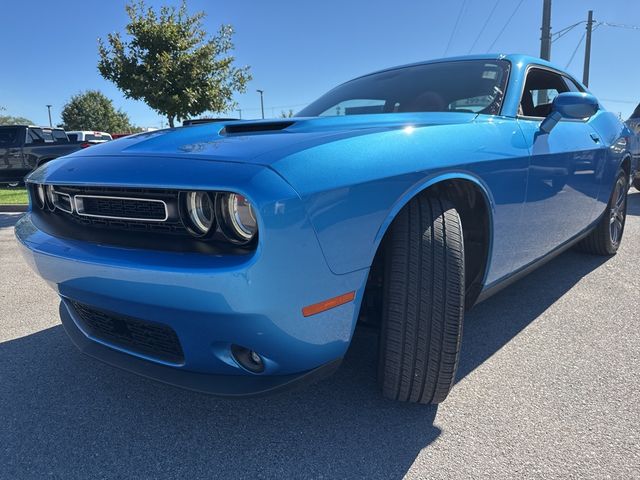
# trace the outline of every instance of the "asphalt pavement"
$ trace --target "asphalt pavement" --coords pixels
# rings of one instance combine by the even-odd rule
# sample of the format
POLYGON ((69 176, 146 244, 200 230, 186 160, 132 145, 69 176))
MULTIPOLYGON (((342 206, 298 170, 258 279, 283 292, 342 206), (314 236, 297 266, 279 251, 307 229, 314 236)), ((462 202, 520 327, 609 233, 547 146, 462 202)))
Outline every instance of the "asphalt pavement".
POLYGON ((381 397, 376 386, 376 334, 366 330, 358 331, 343 366, 333 377, 311 386, 275 396, 244 400, 224 400, 177 389, 106 366, 79 353, 67 338, 58 320, 56 295, 27 265, 18 251, 12 228, 18 215, 0 213, 0 469, 0 478, 181 478, 351 478, 383 479, 410 478, 589 478, 640 479, 640 193, 632 189, 625 238, 617 256, 604 258, 569 251, 467 313, 458 381, 448 399, 437 408, 397 403, 381 397))

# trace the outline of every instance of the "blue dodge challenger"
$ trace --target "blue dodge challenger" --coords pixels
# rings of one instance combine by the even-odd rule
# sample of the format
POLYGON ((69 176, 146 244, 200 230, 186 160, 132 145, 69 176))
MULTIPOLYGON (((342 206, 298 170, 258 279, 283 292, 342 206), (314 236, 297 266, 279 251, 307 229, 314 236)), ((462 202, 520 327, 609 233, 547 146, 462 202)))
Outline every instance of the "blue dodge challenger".
POLYGON ((291 119, 211 123, 141 134, 83 150, 44 165, 27 178, 31 207, 15 228, 27 262, 59 293, 61 321, 72 340, 83 352, 107 363, 168 383, 217 395, 242 396, 270 392, 326 375, 340 365, 359 321, 379 328, 379 383, 384 396, 407 402, 434 403, 444 401, 456 378, 464 311, 570 246, 597 255, 615 255, 623 235, 631 167, 628 129, 574 78, 545 61, 520 55, 485 55, 430 61, 378 71, 337 86, 291 119))

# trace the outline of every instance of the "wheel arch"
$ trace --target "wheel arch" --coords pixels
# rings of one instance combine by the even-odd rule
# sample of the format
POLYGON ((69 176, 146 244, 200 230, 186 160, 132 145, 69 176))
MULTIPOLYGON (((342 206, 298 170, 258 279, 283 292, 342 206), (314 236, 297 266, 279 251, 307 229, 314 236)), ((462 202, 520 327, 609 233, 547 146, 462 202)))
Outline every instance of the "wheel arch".
POLYGON ((620 168, 628 175, 626 176, 630 178, 632 165, 631 166, 632 158, 631 154, 627 152, 623 157, 620 163, 619 168, 620 168))
POLYGON ((495 210, 495 202, 487 186, 480 178, 465 172, 449 172, 431 178, 413 186, 404 193, 392 207, 377 233, 370 277, 378 275, 380 258, 383 254, 384 239, 391 225, 401 210, 416 196, 433 192, 446 197, 453 203, 461 218, 465 243, 465 269, 469 274, 466 279, 467 295, 466 305, 469 309, 476 301, 484 285, 490 263, 493 239, 493 214, 495 210))

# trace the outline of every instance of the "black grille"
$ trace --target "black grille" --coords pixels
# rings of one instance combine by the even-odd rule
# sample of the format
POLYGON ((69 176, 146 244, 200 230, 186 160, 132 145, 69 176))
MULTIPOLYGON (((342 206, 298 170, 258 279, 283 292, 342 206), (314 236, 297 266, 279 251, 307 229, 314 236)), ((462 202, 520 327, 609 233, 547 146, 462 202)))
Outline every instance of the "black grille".
MULTIPOLYGON (((255 249, 255 243, 245 246, 237 246, 230 243, 219 229, 210 238, 204 239, 196 238, 190 234, 181 219, 179 200, 180 191, 172 189, 160 189, 117 187, 55 185, 58 207, 53 212, 46 208, 34 208, 32 215, 37 226, 51 235, 106 245, 111 245, 137 249, 200 253, 210 255, 246 255, 255 249), (103 197, 117 197, 112 199, 103 197)), ((37 202, 36 185, 29 182, 28 186, 33 203, 37 202)))
MULTIPOLYGON (((53 215, 67 220, 71 220, 82 227, 88 227, 113 231, 124 231, 134 233, 175 234, 191 238, 179 217, 178 210, 178 192, 174 190, 129 188, 58 186, 56 191, 75 197, 81 213, 74 208, 73 214, 58 210, 52 212, 44 211, 44 215, 53 215)), ((69 198, 61 195, 58 199, 63 200, 69 198)))
POLYGON ((172 363, 180 364, 184 362, 184 355, 178 338, 174 330, 167 326, 159 323, 145 321, 101 311, 75 301, 71 301, 72 306, 89 334, 95 338, 125 349, 172 363))
POLYGON ((138 199, 99 197, 78 196, 76 199, 77 203, 82 205, 81 215, 95 215, 103 217, 115 217, 120 219, 157 220, 161 221, 166 219, 167 215, 166 206, 163 202, 138 199))
POLYGON ((69 215, 68 217, 75 222, 81 225, 112 230, 120 230, 134 232, 152 232, 159 233, 178 234, 190 238, 188 231, 184 227, 182 223, 178 221, 156 222, 150 222, 127 220, 117 220, 92 217, 84 217, 77 215, 69 215))

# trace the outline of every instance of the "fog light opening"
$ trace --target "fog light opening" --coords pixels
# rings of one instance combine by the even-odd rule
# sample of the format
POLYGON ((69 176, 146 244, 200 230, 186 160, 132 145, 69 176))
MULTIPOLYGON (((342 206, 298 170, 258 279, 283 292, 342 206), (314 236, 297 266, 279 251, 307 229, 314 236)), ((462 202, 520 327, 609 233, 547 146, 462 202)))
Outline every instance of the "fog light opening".
POLYGON ((231 351, 235 360, 240 366, 253 373, 262 373, 265 368, 264 361, 258 353, 254 351, 244 347, 236 345, 231 345, 231 351))

